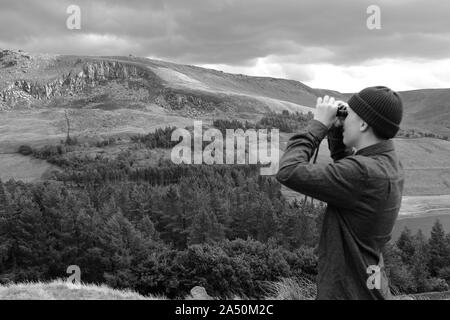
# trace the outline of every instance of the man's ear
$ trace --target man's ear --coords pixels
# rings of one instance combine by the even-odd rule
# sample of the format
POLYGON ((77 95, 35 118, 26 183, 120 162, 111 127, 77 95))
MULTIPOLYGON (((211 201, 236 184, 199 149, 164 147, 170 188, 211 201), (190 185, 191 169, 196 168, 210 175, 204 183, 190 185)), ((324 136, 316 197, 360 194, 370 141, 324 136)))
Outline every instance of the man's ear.
POLYGON ((360 125, 360 131, 362 132, 366 132, 369 128, 369 126, 365 121, 361 120, 360 125))

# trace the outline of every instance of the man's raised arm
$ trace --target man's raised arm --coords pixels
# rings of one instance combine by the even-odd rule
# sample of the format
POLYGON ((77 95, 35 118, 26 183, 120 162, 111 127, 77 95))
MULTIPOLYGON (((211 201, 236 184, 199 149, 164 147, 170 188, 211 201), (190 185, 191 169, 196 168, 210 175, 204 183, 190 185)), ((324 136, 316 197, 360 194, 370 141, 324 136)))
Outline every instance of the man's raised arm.
POLYGON ((321 163, 313 164, 309 164, 309 161, 318 146, 327 133, 329 128, 334 120, 336 112, 336 108, 328 100, 318 103, 318 113, 303 131, 294 135, 289 140, 285 152, 280 160, 279 170, 276 176, 277 180, 282 184, 298 192, 328 203, 341 207, 353 207, 358 201, 361 189, 360 182, 365 180, 366 172, 365 168, 353 157, 349 157, 344 160, 326 164, 321 163))
POLYGON ((353 154, 353 148, 348 148, 344 145, 343 140, 343 127, 336 122, 335 122, 328 131, 327 138, 328 143, 328 147, 330 151, 331 158, 335 161, 337 161, 345 157, 353 154))

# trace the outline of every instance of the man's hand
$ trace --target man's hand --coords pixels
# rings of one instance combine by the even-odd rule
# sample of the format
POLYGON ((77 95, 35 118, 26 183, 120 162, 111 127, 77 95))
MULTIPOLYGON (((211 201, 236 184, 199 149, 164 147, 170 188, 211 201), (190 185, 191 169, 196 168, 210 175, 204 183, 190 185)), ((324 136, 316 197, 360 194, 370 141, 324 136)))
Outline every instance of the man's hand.
POLYGON ((327 94, 324 98, 318 97, 314 115, 314 119, 319 121, 329 128, 330 128, 337 118, 336 115, 338 107, 338 102, 332 97, 330 98, 327 94))

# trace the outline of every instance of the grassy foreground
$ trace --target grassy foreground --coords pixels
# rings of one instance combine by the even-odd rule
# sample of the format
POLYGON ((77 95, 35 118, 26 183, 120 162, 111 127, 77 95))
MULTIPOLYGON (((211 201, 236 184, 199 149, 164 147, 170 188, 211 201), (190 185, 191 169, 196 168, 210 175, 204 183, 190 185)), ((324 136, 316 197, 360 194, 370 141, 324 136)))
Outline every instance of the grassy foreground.
POLYGON ((104 285, 76 284, 60 280, 56 280, 51 282, 34 282, 13 284, 0 286, 0 299, 5 300, 142 300, 147 299, 151 300, 166 299, 165 297, 151 296, 145 297, 135 292, 128 290, 120 290, 112 289, 104 285))
MULTIPOLYGON (((121 290, 113 289, 105 285, 83 284, 75 284, 62 280, 55 280, 51 282, 31 282, 3 285, 0 286, 0 300, 164 300, 169 299, 164 294, 144 296, 131 290, 121 290)), ((314 299, 316 292, 314 284, 308 280, 303 280, 283 279, 278 282, 266 282, 267 291, 265 299, 286 300, 310 300, 314 299)), ((202 287, 195 287, 191 290, 191 294, 186 296, 184 300, 199 299, 217 299, 219 298, 210 297, 202 287)), ((234 295, 225 299, 235 300, 248 299, 248 297, 241 297, 234 295)))
MULTIPOLYGON (((155 295, 143 296, 131 290, 121 290, 113 289, 105 285, 81 284, 74 284, 61 280, 56 280, 51 282, 33 282, 4 285, 0 286, 0 300, 164 300, 169 299, 163 295, 155 295)), ((306 279, 295 280, 290 278, 285 278, 278 282, 267 282, 267 293, 265 299, 272 300, 314 300, 316 293, 316 288, 313 282, 306 279)), ((429 293, 413 295, 403 295, 395 296, 395 300, 450 300, 450 292, 441 292, 437 293, 429 293)), ((205 290, 201 287, 194 287, 191 291, 191 295, 186 296, 184 300, 201 299, 218 299, 213 297, 208 296, 205 290)), ((226 298, 236 300, 247 299, 247 297, 240 297, 236 296, 226 298)))

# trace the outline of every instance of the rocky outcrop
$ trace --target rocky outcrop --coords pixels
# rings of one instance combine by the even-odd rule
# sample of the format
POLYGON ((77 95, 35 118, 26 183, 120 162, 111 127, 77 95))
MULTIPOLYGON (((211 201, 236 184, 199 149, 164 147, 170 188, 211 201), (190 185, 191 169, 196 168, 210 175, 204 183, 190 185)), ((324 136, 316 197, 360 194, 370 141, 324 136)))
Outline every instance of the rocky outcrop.
POLYGON ((157 77, 148 69, 115 61, 106 61, 93 61, 85 62, 82 67, 75 68, 66 74, 62 74, 58 77, 45 83, 25 79, 16 81, 8 85, 5 89, 0 92, 0 103, 4 109, 12 108, 18 104, 29 106, 35 101, 49 99, 60 96, 70 96, 79 94, 89 87, 94 87, 106 81, 117 80, 122 80, 126 81, 138 79, 145 79, 149 80, 153 77, 157 77))
POLYGON ((129 101, 131 105, 137 102, 154 103, 168 110, 172 110, 184 116, 195 117, 217 110, 228 112, 235 110, 240 103, 228 95, 191 90, 190 88, 173 88, 156 74, 149 66, 138 62, 118 60, 111 58, 85 58, 49 55, 42 56, 30 55, 20 51, 0 50, 0 110, 51 105, 86 106, 104 103, 117 103, 126 106, 129 101), (18 62, 13 67, 7 67, 11 62, 18 62))
POLYGON ((155 103, 166 109, 179 110, 189 107, 199 110, 207 111, 211 111, 222 101, 213 101, 212 97, 189 94, 182 91, 179 91, 165 87, 155 99, 155 103))

